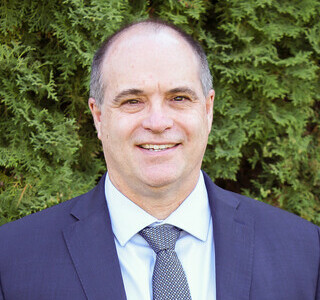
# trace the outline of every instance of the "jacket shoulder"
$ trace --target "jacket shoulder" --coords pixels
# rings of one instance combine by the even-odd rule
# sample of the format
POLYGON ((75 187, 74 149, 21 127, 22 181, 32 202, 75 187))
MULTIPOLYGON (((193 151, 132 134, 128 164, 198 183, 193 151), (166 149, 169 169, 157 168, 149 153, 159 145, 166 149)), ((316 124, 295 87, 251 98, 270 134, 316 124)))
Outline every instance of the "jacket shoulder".
POLYGON ((263 230, 269 230, 274 233, 276 229, 279 231, 283 230, 286 234, 290 232, 295 235, 300 232, 310 232, 312 235, 317 234, 320 228, 308 221, 292 213, 266 203, 223 189, 213 183, 207 174, 205 174, 205 178, 208 194, 214 208, 220 210, 224 207, 231 207, 235 209, 239 218, 243 220, 248 219, 252 219, 255 224, 255 229, 263 228, 263 230))
POLYGON ((94 203, 91 205, 91 199, 95 197, 99 185, 86 193, 61 203, 32 214, 26 216, 20 219, 5 224, 0 227, 0 240, 5 240, 9 242, 17 239, 21 241, 25 240, 30 236, 37 234, 51 234, 55 232, 60 232, 62 228, 74 222, 76 218, 71 212, 77 207, 80 207, 89 214, 90 210, 94 203))
POLYGON ((13 234, 16 232, 27 233, 28 231, 37 230, 37 231, 52 228, 59 230, 68 224, 73 222, 77 216, 79 211, 82 216, 88 215, 94 211, 101 208, 104 203, 104 184, 105 174, 100 180, 97 186, 86 193, 38 212, 28 215, 18 220, 5 224, 0 227, 0 236, 13 234), (75 214, 71 214, 74 210, 75 214))

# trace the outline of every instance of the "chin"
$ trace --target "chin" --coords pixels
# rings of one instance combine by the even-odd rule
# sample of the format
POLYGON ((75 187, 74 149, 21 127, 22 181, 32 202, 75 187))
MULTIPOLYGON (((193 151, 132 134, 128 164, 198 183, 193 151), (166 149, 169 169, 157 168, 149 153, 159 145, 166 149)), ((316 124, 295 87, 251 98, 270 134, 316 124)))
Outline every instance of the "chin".
POLYGON ((181 175, 179 172, 175 172, 171 169, 172 170, 154 170, 147 172, 143 172, 142 177, 145 184, 151 187, 158 188, 164 187, 179 181, 180 178, 181 180, 181 175))
POLYGON ((175 181, 167 178, 155 178, 154 180, 151 178, 147 178, 149 179, 145 181, 146 185, 153 188, 162 188, 167 186, 173 183, 175 181))

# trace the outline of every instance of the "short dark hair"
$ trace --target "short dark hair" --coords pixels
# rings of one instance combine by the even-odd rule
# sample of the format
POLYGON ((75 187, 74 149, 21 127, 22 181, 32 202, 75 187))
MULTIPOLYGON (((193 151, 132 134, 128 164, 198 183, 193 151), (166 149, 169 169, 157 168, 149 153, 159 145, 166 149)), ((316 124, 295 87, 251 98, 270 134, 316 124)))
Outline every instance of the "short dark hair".
POLYGON ((94 56, 91 69, 90 92, 90 97, 94 98, 98 107, 102 105, 104 96, 105 88, 104 84, 102 81, 102 64, 105 56, 108 50, 116 39, 133 27, 140 25, 144 25, 147 27, 157 30, 168 28, 172 29, 174 31, 188 43, 198 58, 200 63, 200 79, 204 95, 206 96, 212 87, 212 78, 205 53, 203 49, 200 44, 196 41, 188 34, 178 27, 162 20, 156 19, 148 19, 146 20, 140 21, 127 25, 116 32, 105 40, 96 52, 94 56))

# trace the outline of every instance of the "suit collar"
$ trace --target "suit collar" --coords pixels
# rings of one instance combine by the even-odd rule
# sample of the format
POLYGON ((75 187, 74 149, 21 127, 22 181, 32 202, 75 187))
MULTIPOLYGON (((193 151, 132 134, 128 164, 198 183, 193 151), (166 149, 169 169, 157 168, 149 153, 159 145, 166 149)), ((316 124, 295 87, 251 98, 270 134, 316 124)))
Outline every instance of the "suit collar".
POLYGON ((104 186, 106 175, 105 173, 101 178, 97 186, 87 193, 79 197, 72 208, 70 213, 78 220, 83 220, 92 215, 98 213, 102 211, 107 212, 107 208, 105 198, 104 190, 104 186))
POLYGON ((205 179, 213 221, 213 227, 215 247, 216 271, 216 291, 217 299, 232 300, 230 299, 247 300, 250 298, 250 290, 252 274, 254 234, 254 222, 250 208, 241 198, 242 196, 226 191, 214 185, 208 175, 204 173, 205 179))
POLYGON ((64 237, 73 263, 87 298, 95 300, 104 299, 112 299, 121 300, 126 298, 119 263, 114 242, 114 238, 111 227, 110 219, 105 199, 104 190, 104 186, 105 176, 103 176, 98 185, 90 192, 79 198, 71 212, 77 221, 63 230, 64 237))

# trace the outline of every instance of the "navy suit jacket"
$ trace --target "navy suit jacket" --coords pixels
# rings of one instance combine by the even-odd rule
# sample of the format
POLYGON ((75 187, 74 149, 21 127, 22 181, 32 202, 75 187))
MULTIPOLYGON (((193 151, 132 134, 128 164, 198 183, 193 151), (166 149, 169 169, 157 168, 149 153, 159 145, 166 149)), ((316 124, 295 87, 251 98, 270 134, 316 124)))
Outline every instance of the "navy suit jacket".
MULTIPOLYGON (((104 192, 104 176, 98 185, 88 193, 17 221, 5 225, 0 228, 0 300, 57 300, 61 299, 124 300, 126 297, 104 192)), ((305 220, 281 210, 251 199, 222 189, 213 184, 209 177, 205 174, 205 181, 212 212, 216 263, 216 284, 218 300, 246 300, 250 299, 261 300, 303 300, 320 299, 319 276, 319 228, 305 220)))

